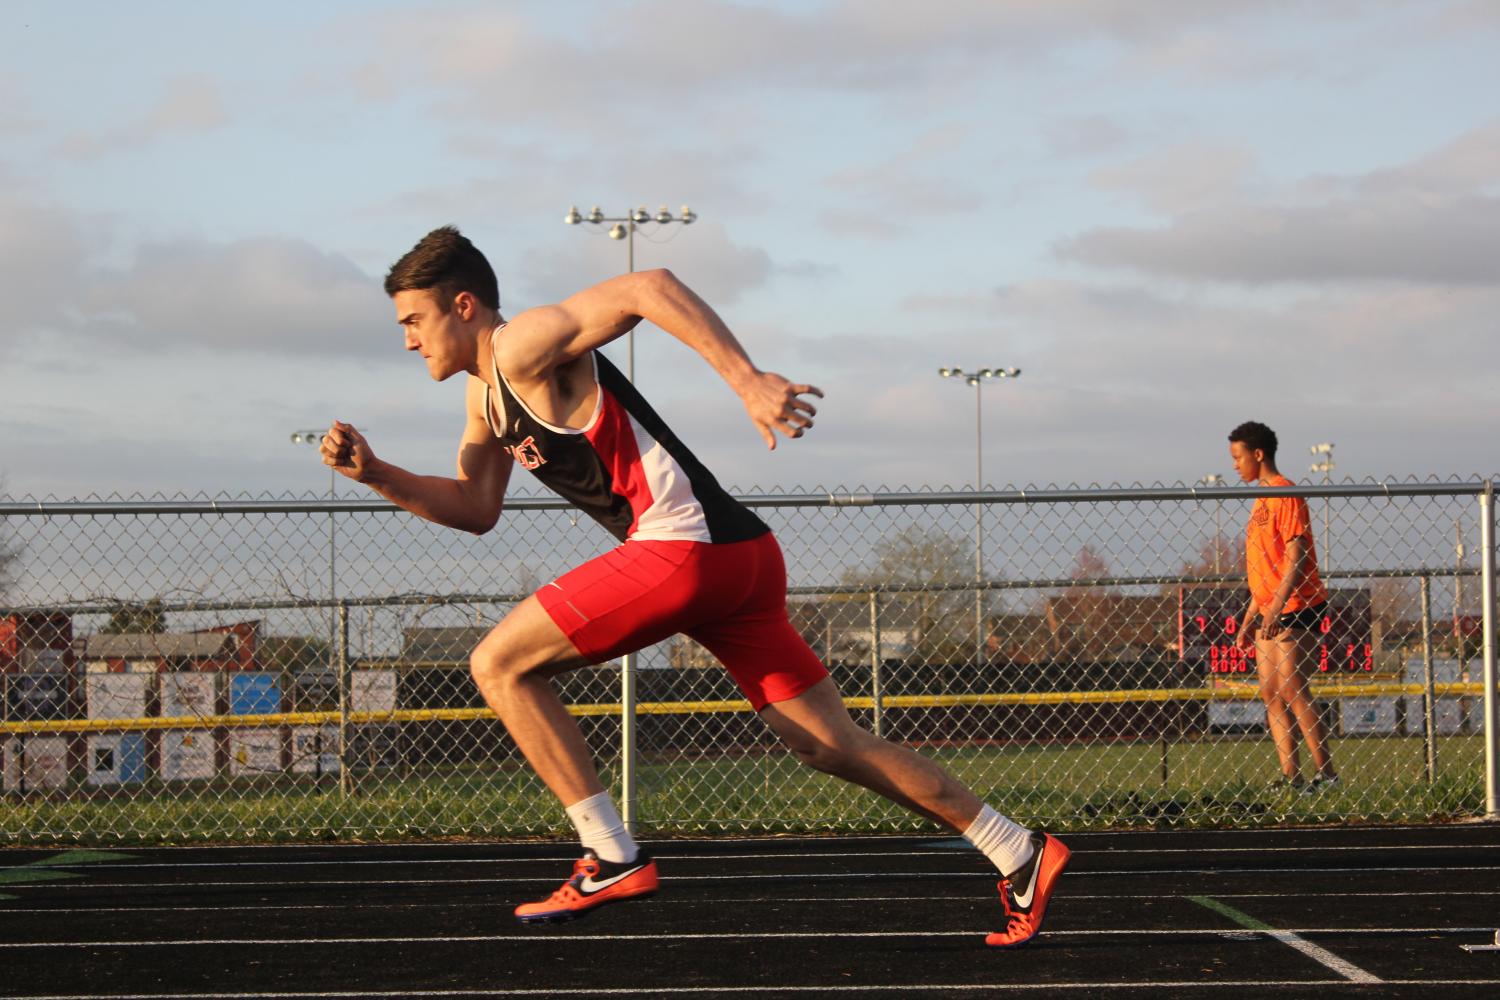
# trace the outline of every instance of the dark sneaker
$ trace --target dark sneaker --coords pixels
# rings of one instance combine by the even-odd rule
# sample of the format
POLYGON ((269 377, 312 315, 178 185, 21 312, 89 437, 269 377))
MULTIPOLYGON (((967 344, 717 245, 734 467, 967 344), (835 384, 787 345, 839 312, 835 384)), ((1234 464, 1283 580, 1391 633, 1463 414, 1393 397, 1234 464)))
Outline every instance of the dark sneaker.
POLYGON ((656 892, 659 883, 656 862, 644 851, 640 851, 635 860, 623 864, 601 860, 592 849, 585 849, 583 856, 574 865, 573 874, 563 885, 544 900, 520 905, 515 910, 516 919, 525 924, 551 923, 575 919, 600 906, 610 903, 649 896, 656 892))
POLYGON ((1271 789, 1276 792, 1301 792, 1305 790, 1307 786, 1300 777, 1294 778, 1283 776, 1272 783, 1271 789))
POLYGON ((1040 932, 1054 886, 1067 864, 1071 854, 1068 848, 1049 834, 1039 831, 1032 833, 1033 857, 1021 870, 1004 878, 997 884, 1007 915, 1006 928, 986 936, 986 944, 993 947, 1013 947, 1023 944, 1040 932))
POLYGON ((1303 795, 1312 795, 1337 789, 1342 784, 1338 775, 1324 776, 1320 775, 1315 777, 1305 786, 1301 790, 1303 795))

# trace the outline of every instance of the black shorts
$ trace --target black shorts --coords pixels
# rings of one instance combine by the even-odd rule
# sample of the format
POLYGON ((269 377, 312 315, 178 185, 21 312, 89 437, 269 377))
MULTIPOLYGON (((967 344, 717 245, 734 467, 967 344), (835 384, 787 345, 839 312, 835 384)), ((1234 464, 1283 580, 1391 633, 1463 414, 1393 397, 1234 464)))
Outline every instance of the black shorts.
POLYGON ((1307 606, 1292 612, 1284 613, 1277 619, 1278 626, 1282 629, 1305 631, 1311 631, 1319 626, 1325 614, 1326 602, 1321 602, 1315 605, 1307 606))

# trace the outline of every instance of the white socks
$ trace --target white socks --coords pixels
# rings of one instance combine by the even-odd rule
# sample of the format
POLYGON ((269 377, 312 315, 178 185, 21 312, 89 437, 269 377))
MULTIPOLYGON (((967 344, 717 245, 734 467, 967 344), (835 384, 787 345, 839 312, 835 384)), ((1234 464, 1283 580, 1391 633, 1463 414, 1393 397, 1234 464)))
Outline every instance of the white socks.
POLYGON ((1022 869, 1034 854, 1030 831, 998 813, 988 805, 983 805, 979 814, 962 836, 987 857, 1004 876, 1010 876, 1022 869))
POLYGON ((627 830, 608 792, 602 792, 564 808, 584 847, 592 848, 601 860, 617 863, 633 861, 639 852, 638 846, 627 830))

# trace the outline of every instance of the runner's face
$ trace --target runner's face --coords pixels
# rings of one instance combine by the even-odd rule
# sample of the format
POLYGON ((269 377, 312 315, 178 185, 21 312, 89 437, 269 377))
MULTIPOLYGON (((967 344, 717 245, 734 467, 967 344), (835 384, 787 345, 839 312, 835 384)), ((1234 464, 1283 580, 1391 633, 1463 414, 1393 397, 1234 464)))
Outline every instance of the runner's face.
MULTIPOLYGON (((405 330, 405 349, 420 353, 425 360, 430 374, 434 380, 441 381, 469 367, 472 359, 466 356, 463 328, 457 301, 447 312, 441 311, 430 289, 398 291, 393 297, 398 322, 405 330)), ((468 338, 467 349, 472 353, 473 339, 468 338)))
POLYGON ((1263 451, 1250 449, 1242 442, 1235 441, 1230 443, 1230 456, 1237 473, 1244 482, 1254 482, 1260 478, 1263 459, 1263 451))

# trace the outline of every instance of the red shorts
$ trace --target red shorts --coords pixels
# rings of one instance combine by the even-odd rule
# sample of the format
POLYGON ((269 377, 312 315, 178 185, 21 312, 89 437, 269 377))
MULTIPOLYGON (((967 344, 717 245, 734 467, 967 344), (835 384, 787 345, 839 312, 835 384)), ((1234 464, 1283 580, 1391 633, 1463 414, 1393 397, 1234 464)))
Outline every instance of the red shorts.
POLYGON ((582 655, 595 664, 684 633, 706 647, 726 668, 757 711, 771 703, 796 697, 829 675, 820 660, 789 621, 786 603, 786 573, 781 551, 770 531, 754 539, 724 545, 685 541, 628 541, 562 576, 536 592, 542 606, 582 655))

